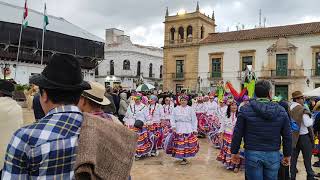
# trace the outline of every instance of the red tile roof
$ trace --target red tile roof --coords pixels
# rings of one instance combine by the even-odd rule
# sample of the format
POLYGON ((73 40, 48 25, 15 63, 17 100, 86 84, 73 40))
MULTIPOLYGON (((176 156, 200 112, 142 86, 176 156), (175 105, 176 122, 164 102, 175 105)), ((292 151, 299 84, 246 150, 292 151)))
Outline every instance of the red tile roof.
POLYGON ((320 33, 320 22, 311 22, 313 23, 295 24, 293 25, 279 26, 263 28, 259 28, 253 29, 219 33, 211 33, 208 37, 201 41, 201 43, 214 43, 232 41, 253 40, 255 39, 274 38, 303 35, 310 34, 320 33))

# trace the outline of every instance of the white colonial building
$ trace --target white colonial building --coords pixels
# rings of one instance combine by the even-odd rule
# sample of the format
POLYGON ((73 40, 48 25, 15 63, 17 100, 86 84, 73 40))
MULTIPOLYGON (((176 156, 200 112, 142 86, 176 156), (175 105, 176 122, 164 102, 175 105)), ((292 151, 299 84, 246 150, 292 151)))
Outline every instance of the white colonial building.
POLYGON ((96 72, 96 80, 101 83, 112 86, 112 87, 120 85, 126 89, 135 89, 139 78, 143 77, 144 83, 149 83, 153 85, 157 88, 161 88, 162 75, 163 53, 162 49, 154 47, 138 45, 132 43, 129 36, 124 35, 124 31, 113 28, 106 30, 105 53, 105 59, 99 66, 96 72))
POLYGON ((198 70, 200 86, 202 90, 210 90, 219 80, 231 81, 235 88, 240 91, 242 84, 241 74, 248 65, 252 65, 258 79, 270 79, 274 87, 274 95, 281 95, 286 98, 290 98, 292 92, 298 90, 305 92, 320 86, 320 22, 311 23, 254 29, 230 32, 218 33, 213 33, 201 42, 199 53, 199 66, 198 70))

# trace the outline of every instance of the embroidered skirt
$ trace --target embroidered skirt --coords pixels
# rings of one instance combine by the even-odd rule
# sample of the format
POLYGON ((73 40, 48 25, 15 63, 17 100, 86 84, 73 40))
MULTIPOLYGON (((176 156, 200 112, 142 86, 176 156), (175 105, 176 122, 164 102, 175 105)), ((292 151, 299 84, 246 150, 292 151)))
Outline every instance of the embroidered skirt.
POLYGON ((198 122, 198 133, 201 134, 205 135, 207 134, 209 130, 209 126, 207 116, 203 113, 196 113, 197 118, 198 122))
POLYGON ((129 130, 130 129, 137 133, 138 137, 136 152, 136 157, 138 157, 149 156, 152 150, 152 142, 151 142, 149 133, 146 126, 142 126, 144 127, 141 129, 139 129, 133 126, 129 126, 129 130))
POLYGON ((218 155, 217 160, 221 162, 225 167, 226 169, 231 170, 236 169, 234 168, 244 169, 244 155, 242 151, 240 154, 240 162, 237 164, 232 163, 231 160, 231 155, 232 155, 231 151, 231 147, 232 135, 224 133, 223 138, 223 143, 221 147, 220 153, 218 155))
POLYGON ((216 148, 220 148, 221 144, 220 143, 220 137, 218 132, 220 128, 220 124, 219 119, 217 116, 213 115, 209 115, 208 117, 209 127, 208 137, 210 141, 214 146, 216 148))
POLYGON ((152 142, 153 146, 153 149, 162 149, 163 145, 162 146, 163 142, 163 131, 160 123, 153 123, 153 124, 148 126, 148 130, 150 134, 150 138, 152 142))
POLYGON ((162 119, 161 121, 161 125, 163 132, 163 138, 165 139, 167 137, 171 130, 171 124, 169 119, 162 119))
POLYGON ((188 158, 193 157, 197 154, 199 150, 199 146, 198 139, 195 135, 191 133, 189 134, 181 134, 173 133, 172 152, 172 157, 174 157, 180 159, 188 158))

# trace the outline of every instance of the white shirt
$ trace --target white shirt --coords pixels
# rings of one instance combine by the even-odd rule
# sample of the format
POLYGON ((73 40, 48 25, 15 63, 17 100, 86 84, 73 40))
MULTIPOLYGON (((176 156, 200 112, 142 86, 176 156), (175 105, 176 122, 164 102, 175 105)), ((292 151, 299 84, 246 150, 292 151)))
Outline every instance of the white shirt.
MULTIPOLYGON (((309 133, 308 128, 309 127, 313 126, 314 121, 313 120, 313 119, 308 116, 310 115, 305 114, 304 113, 303 118, 300 129, 300 135, 305 135, 309 133)), ((291 112, 293 109, 299 105, 302 106, 299 103, 295 102, 293 102, 290 107, 291 112)))
POLYGON ((138 105, 134 103, 129 105, 125 116, 124 121, 126 125, 134 125, 135 121, 136 120, 140 120, 144 122, 145 124, 148 120, 148 109, 145 105, 141 103, 138 105))
POLYGON ((221 126, 219 130, 220 134, 222 131, 222 133, 233 134, 234 128, 236 124, 237 118, 235 115, 235 113, 231 113, 231 115, 229 119, 226 115, 225 117, 221 119, 221 126))
POLYGON ((169 103, 171 104, 169 105, 164 104, 162 107, 161 114, 161 119, 167 119, 171 120, 172 118, 172 116, 174 108, 173 104, 169 103))
POLYGON ((197 103, 192 106, 192 107, 196 113, 205 113, 206 114, 208 110, 206 104, 204 103, 197 103))
POLYGON ((149 105, 148 108, 148 119, 150 122, 151 123, 160 123, 161 115, 162 105, 157 103, 153 105, 149 105))
POLYGON ((213 115, 217 114, 218 104, 214 101, 210 102, 210 101, 206 103, 207 109, 208 116, 209 115, 213 115))
POLYGON ((176 128, 176 132, 179 133, 184 133, 188 134, 193 132, 197 132, 197 120, 196 115, 192 107, 188 106, 184 107, 180 106, 177 106, 173 111, 173 115, 171 121, 170 120, 172 128, 176 128))

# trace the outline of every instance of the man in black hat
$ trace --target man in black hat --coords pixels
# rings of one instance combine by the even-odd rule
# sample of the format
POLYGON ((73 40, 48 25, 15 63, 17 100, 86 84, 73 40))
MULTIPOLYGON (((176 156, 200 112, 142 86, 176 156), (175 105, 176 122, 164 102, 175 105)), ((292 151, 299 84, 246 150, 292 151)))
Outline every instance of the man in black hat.
POLYGON ((20 105, 13 99, 12 98, 12 93, 14 90, 14 86, 11 82, 4 80, 0 80, 0 132, 1 136, 0 141, 0 169, 2 169, 2 166, 4 162, 6 150, 6 148, 10 140, 13 133, 22 126, 23 122, 23 118, 22 109, 20 105))
POLYGON ((78 107, 76 106, 83 91, 84 90, 90 89, 90 85, 83 81, 80 65, 78 61, 73 56, 67 55, 55 54, 52 58, 41 74, 31 78, 30 83, 39 86, 40 92, 40 102, 43 110, 46 116, 35 123, 20 129, 14 134, 8 147, 3 171, 2 175, 3 179, 72 179, 74 173, 73 168, 75 162, 77 145, 80 128, 83 120, 83 116, 78 107))

